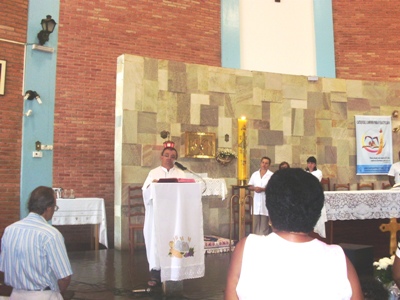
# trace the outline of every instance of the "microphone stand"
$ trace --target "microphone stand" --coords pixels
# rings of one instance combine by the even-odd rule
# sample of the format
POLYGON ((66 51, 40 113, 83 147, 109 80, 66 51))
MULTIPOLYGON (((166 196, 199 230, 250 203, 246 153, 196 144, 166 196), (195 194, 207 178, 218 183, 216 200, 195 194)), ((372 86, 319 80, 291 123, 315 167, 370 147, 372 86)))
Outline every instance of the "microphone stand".
POLYGON ((186 167, 185 167, 181 164, 178 162, 174 162, 174 165, 178 167, 180 169, 184 171, 187 170, 194 175, 198 177, 203 181, 204 185, 204 190, 202 192, 203 195, 207 188, 207 185, 204 179, 196 173, 186 167))
POLYGON ((202 192, 203 195, 205 191, 206 191, 207 187, 206 181, 200 176, 188 168, 185 169, 194 175, 201 179, 204 184, 204 188, 202 192))

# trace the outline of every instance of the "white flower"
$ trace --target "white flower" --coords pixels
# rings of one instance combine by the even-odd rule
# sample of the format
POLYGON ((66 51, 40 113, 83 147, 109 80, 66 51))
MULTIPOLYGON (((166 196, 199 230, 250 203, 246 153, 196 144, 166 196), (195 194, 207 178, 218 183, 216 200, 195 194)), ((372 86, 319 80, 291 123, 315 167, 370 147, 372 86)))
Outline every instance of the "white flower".
POLYGON ((228 157, 235 157, 235 158, 237 157, 235 151, 231 150, 233 149, 227 148, 219 148, 217 152, 217 156, 228 157))
POLYGON ((394 256, 393 254, 390 258, 386 257, 379 259, 379 261, 373 263, 373 266, 375 266, 377 270, 382 270, 380 269, 386 270, 388 267, 389 266, 393 265, 394 261, 394 256))

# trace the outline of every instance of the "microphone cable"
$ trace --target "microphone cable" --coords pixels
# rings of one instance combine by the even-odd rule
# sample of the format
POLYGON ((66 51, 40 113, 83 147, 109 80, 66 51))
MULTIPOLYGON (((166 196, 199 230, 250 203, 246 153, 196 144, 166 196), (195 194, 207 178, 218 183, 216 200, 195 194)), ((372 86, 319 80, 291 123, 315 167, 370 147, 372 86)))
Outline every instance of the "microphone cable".
POLYGON ((180 169, 184 171, 186 170, 188 171, 197 177, 201 179, 204 184, 204 188, 202 192, 203 195, 204 193, 207 189, 207 184, 205 180, 199 175, 188 168, 183 166, 181 163, 175 161, 174 164, 180 169))

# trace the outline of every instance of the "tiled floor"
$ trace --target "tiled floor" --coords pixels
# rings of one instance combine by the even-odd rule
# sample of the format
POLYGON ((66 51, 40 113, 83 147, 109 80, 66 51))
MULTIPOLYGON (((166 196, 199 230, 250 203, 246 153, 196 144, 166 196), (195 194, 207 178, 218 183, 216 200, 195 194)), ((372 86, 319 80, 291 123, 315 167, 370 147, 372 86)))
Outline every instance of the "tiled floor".
MULTIPOLYGON (((162 287, 157 287, 149 292, 133 293, 132 290, 143 289, 147 288, 147 281, 149 277, 148 266, 146 255, 144 250, 137 250, 132 257, 128 251, 108 250, 102 250, 98 251, 83 251, 69 252, 69 256, 72 266, 74 272, 71 283, 65 296, 65 300, 114 300, 137 299, 148 300, 169 299, 173 300, 184 299, 220 300, 223 299, 227 270, 229 265, 230 257, 230 253, 212 254, 205 255, 205 275, 203 278, 187 280, 183 280, 183 291, 182 296, 177 297, 165 296, 162 291, 162 287)), ((11 292, 10 288, 0 284, 0 299, 9 299, 1 296, 9 296, 11 292)))
POLYGON ((155 289, 150 292, 138 293, 131 293, 135 289, 142 289, 147 288, 148 272, 148 266, 144 249, 136 251, 134 256, 130 256, 129 251, 107 250, 102 250, 98 251, 70 252, 69 255, 74 273, 70 287, 68 289, 67 298, 75 300, 82 300, 86 299, 91 300, 110 300, 141 299, 145 300, 168 299, 205 299, 216 300, 223 299, 223 294, 230 257, 230 253, 218 254, 207 254, 205 258, 205 277, 197 279, 187 280, 183 281, 183 296, 177 297, 168 297, 164 296, 161 287, 155 289))

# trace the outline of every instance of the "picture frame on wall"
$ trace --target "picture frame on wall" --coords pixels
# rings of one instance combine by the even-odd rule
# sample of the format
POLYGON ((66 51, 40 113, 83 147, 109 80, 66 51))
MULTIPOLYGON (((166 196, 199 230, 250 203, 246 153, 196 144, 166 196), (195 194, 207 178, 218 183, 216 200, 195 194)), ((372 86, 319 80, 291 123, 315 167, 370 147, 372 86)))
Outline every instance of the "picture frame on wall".
POLYGON ((214 158, 216 154, 216 142, 215 133, 193 132, 185 132, 185 157, 202 158, 214 158))
POLYGON ((0 95, 4 95, 5 93, 5 87, 6 69, 6 61, 4 60, 0 60, 0 95))

